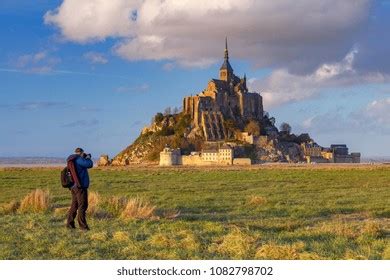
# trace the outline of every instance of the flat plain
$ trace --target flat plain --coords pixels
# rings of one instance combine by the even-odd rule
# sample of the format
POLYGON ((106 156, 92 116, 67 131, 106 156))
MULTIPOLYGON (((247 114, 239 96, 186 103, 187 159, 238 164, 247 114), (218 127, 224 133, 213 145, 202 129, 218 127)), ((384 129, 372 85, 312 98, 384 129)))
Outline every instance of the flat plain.
POLYGON ((90 193, 91 204, 88 215, 91 231, 85 232, 65 229, 65 219, 70 200, 69 190, 62 188, 59 182, 60 168, 0 168, 0 259, 390 259, 390 165, 320 165, 316 166, 300 165, 265 165, 245 168, 161 168, 155 167, 95 168, 90 171, 91 182, 90 193), (41 189, 49 196, 45 209, 26 208, 24 198, 35 189, 41 189), (134 214, 134 204, 137 211, 142 214, 134 214), (133 202, 130 210, 128 202, 133 202))

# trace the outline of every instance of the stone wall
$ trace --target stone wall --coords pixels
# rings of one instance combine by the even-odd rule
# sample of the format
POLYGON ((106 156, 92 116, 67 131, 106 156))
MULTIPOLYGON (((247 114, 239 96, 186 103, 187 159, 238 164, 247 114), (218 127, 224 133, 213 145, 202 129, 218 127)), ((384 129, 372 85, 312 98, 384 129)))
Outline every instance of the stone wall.
POLYGON ((233 161, 233 165, 251 165, 252 163, 250 158, 234 158, 233 161))
POLYGON ((360 163, 361 161, 361 153, 351 153, 352 159, 352 163, 360 163))
POLYGON ((321 156, 305 156, 307 163, 329 163, 329 160, 325 158, 324 158, 321 156))

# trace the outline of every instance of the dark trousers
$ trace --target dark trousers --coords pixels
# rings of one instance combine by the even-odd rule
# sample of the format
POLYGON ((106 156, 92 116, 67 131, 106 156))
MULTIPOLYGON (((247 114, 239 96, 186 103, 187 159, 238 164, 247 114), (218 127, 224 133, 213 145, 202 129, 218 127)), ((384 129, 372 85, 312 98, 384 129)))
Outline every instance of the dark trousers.
POLYGON ((71 188, 72 199, 71 206, 68 213, 67 225, 74 228, 75 224, 74 220, 77 216, 78 223, 81 229, 89 229, 86 219, 86 211, 88 207, 88 191, 87 189, 79 188, 75 186, 71 188))

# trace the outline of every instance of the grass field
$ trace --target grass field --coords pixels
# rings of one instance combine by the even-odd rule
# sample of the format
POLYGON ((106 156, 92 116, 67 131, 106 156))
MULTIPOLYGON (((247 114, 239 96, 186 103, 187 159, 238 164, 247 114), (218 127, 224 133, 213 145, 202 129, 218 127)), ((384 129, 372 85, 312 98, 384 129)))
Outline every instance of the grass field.
POLYGON ((90 190, 99 193, 88 217, 91 231, 69 230, 65 228, 66 207, 70 204, 70 192, 59 185, 59 169, 48 168, 34 169, 0 169, 0 201, 2 205, 0 217, 0 259, 390 259, 390 167, 358 167, 331 168, 279 167, 243 169, 161 169, 157 168, 93 169, 90 173, 92 184, 90 190), (131 198, 139 198, 155 207, 153 215, 142 218, 123 218, 120 210, 109 203, 111 196, 131 198), (9 209, 11 201, 18 202, 35 189, 48 190, 52 198, 49 209, 41 211, 25 211, 9 209))

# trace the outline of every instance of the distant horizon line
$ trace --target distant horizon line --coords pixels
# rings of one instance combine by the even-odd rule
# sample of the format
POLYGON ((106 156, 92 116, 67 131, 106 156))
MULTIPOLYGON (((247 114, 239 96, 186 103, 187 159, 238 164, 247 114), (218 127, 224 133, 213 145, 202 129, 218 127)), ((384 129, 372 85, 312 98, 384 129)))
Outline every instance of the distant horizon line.
MULTIPOLYGON (((62 159, 68 157, 66 156, 0 156, 0 159, 62 159)), ((376 155, 364 156, 363 154, 362 158, 366 159, 375 158, 389 158, 390 160, 390 155, 376 155)), ((95 159, 96 159, 96 157, 92 157, 95 159)))

